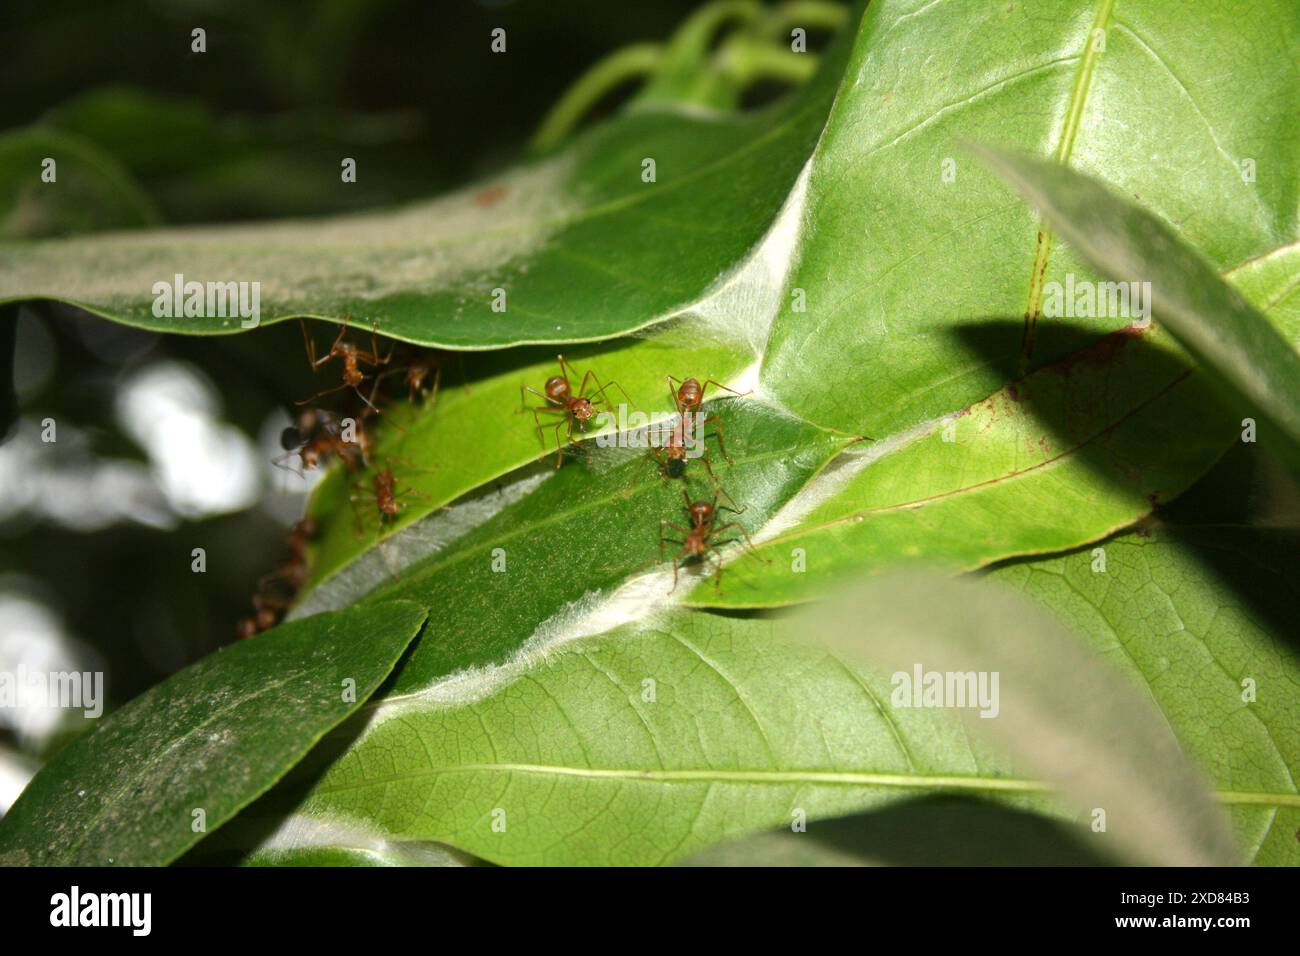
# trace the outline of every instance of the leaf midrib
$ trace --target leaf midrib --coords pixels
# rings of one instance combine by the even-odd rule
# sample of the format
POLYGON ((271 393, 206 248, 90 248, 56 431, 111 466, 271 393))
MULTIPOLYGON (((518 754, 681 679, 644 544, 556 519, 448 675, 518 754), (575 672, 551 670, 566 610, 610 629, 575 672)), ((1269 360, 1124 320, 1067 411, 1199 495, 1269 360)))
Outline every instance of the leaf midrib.
MULTIPOLYGON (((1085 35, 1085 48, 1072 86, 1064 124, 1054 157, 1057 163, 1068 165, 1101 51, 1096 48, 1093 39, 1099 29, 1104 34, 1114 8, 1115 0, 1101 0, 1092 24, 1085 35)), ((1040 216, 1034 262, 1031 271, 1021 352, 1022 372, 1026 370, 1032 353, 1044 282, 1054 242, 1054 233, 1047 221, 1040 216)))
MULTIPOLYGON (((456 773, 514 773, 664 783, 748 783, 770 785, 797 784, 817 784, 923 790, 953 790, 1010 793, 1054 793, 1054 788, 1046 782, 1021 778, 838 771, 802 770, 710 770, 706 769, 652 770, 621 768, 593 768, 521 763, 478 763, 425 769, 350 783, 321 786, 314 791, 317 796, 408 782, 413 779, 456 773)), ((1215 790, 1214 795, 1222 804, 1300 807, 1300 793, 1215 790)))

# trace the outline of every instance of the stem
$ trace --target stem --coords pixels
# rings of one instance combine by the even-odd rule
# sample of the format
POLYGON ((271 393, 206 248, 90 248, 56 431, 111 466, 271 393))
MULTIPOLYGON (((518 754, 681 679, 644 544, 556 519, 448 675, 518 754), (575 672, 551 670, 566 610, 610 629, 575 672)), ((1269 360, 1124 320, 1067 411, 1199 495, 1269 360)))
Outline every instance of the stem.
POLYGON ((586 113, 610 91, 628 80, 650 75, 660 68, 664 60, 664 49, 658 44, 638 44, 618 50, 599 61, 573 83, 549 111, 536 132, 530 145, 535 151, 548 149, 568 136, 586 113))
POLYGON ((736 37, 725 46, 719 57, 719 67, 736 86, 742 89, 759 80, 775 80, 796 85, 807 82, 817 71, 818 59, 815 55, 806 53, 795 53, 787 49, 748 37, 736 37))
POLYGON ((766 24, 774 36, 785 36, 791 28, 798 27, 832 30, 837 29, 846 21, 849 11, 845 6, 824 0, 792 0, 773 9, 769 13, 766 24))

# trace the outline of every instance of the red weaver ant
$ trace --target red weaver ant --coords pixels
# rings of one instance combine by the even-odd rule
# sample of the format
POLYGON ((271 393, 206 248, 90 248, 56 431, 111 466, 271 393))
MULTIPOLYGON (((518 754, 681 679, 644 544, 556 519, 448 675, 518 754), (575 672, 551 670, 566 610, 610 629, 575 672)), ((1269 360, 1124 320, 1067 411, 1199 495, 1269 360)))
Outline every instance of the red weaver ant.
MULTIPOLYGON (((683 416, 699 412, 703 404, 705 391, 711 385, 740 397, 750 394, 750 392, 740 393, 714 380, 708 380, 701 384, 696 378, 677 379, 669 374, 667 378, 670 391, 670 397, 677 412, 683 416)), ((701 428, 711 423, 716 427, 719 446, 728 462, 732 460, 726 451, 721 422, 716 415, 710 415, 701 424, 701 428)))
MULTIPOLYGON (((650 452, 662 469, 664 477, 671 479, 684 477, 689 458, 686 442, 687 432, 687 413, 681 413, 676 416, 675 425, 664 441, 662 448, 651 443, 650 452)), ((703 438, 701 434, 702 453, 701 460, 712 482, 716 485, 717 481, 710 464, 708 448, 702 445, 703 438)), ((710 420, 717 420, 715 416, 700 424, 701 429, 710 420)))
POLYGON ((612 411, 608 398, 603 394, 609 387, 617 387, 631 406, 636 407, 620 384, 613 381, 603 385, 592 370, 588 370, 583 377, 578 392, 574 394, 569 378, 570 366, 562 355, 558 356, 561 373, 546 380, 544 394, 530 387, 521 386, 521 406, 526 400, 525 391, 543 398, 548 404, 544 406, 531 406, 540 439, 543 427, 538 416, 541 412, 565 415, 564 419, 555 424, 557 451, 556 468, 560 467, 563 459, 563 449, 559 437, 559 429, 567 425, 566 438, 570 444, 574 442, 573 434, 575 426, 584 433, 588 423, 597 413, 599 406, 603 405, 605 410, 612 411), (586 394, 588 384, 593 381, 600 387, 590 395, 586 394))
POLYGON ((360 384, 370 377, 359 368, 362 363, 378 368, 385 366, 392 360, 392 348, 386 356, 379 355, 376 335, 372 327, 371 333, 372 347, 368 353, 344 338, 348 330, 350 315, 341 326, 338 335, 325 355, 318 358, 315 344, 308 333, 305 321, 300 319, 301 326, 310 366, 314 371, 333 359, 340 358, 343 366, 343 381, 339 386, 325 390, 310 398, 303 400, 297 404, 307 404, 341 389, 350 387, 362 401, 374 411, 379 412, 372 400, 375 392, 368 399, 359 389, 360 384))
MULTIPOLYGON (((381 380, 400 375, 400 383, 406 387, 407 399, 413 405, 418 402, 426 405, 436 400, 440 385, 443 368, 449 361, 453 353, 430 349, 417 349, 407 363, 391 369, 378 376, 381 380)), ((461 356, 455 356, 461 367, 462 378, 464 378, 464 365, 461 356)), ((467 382, 466 391, 470 391, 467 382)))
POLYGON ((307 578, 306 550, 317 529, 314 519, 304 518, 295 525, 286 542, 291 556, 272 572, 260 579, 253 598, 254 614, 245 617, 238 623, 237 632, 240 638, 251 637, 278 624, 307 578))
MULTIPOLYGON (((383 468, 373 475, 368 489, 363 486, 357 489, 361 493, 350 496, 355 510, 358 501, 373 501, 378 515, 381 526, 390 523, 398 517, 405 504, 398 499, 410 494, 427 501, 427 496, 408 485, 398 481, 391 467, 391 462, 399 459, 390 459, 383 468), (404 488, 400 491, 397 490, 399 483, 404 488)), ((358 530, 361 530, 361 514, 357 512, 358 530)))
POLYGON ((693 557, 703 560, 707 554, 712 554, 716 560, 715 588, 720 589, 720 581, 723 567, 723 560, 719 545, 737 542, 739 538, 717 540, 717 536, 730 529, 736 529, 743 538, 743 542, 754 556, 768 563, 769 559, 763 558, 757 554, 747 532, 738 522, 732 521, 716 525, 719 510, 726 510, 740 515, 746 509, 719 504, 719 494, 726 494, 716 487, 712 502, 704 501, 693 501, 684 487, 682 492, 692 525, 688 530, 665 520, 660 521, 660 562, 664 560, 664 543, 682 544, 682 548, 673 559, 674 575, 673 591, 677 588, 679 567, 693 557), (681 540, 666 538, 663 531, 668 528, 686 536, 681 540))
POLYGON ((299 458, 303 470, 309 470, 322 465, 335 456, 339 457, 350 471, 369 464, 372 441, 369 431, 362 421, 340 418, 335 413, 317 409, 308 409, 299 414, 296 424, 286 427, 281 435, 281 445, 288 453, 273 462, 283 468, 282 461, 295 455, 299 458))

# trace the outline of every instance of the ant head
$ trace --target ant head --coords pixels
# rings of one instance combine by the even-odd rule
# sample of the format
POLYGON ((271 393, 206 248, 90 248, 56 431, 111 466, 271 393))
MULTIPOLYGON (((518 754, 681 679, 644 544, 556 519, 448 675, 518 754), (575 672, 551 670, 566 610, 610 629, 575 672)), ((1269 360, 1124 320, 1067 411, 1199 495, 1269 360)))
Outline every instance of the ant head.
POLYGON ((571 389, 567 379, 562 376, 553 376, 547 380, 545 387, 545 391, 548 398, 555 400, 563 400, 569 397, 571 389))
POLYGON ((580 397, 572 400, 570 409, 575 418, 584 422, 592 418, 595 414, 595 409, 590 400, 584 397, 580 397))
POLYGON ((288 426, 282 432, 280 438, 280 446, 286 451, 292 451, 301 447, 305 442, 301 431, 296 426, 288 426))
POLYGON ((257 621, 251 616, 246 616, 239 621, 237 627, 238 638, 245 639, 255 636, 258 632, 257 621))
POLYGON ((711 522, 714 515, 714 507, 712 503, 704 501, 695 501, 690 506, 690 514, 693 524, 697 526, 702 526, 711 522))
POLYGON ((684 405, 693 406, 700 402, 702 395, 702 388, 700 382, 694 378, 688 378, 682 382, 678 392, 678 398, 684 405))

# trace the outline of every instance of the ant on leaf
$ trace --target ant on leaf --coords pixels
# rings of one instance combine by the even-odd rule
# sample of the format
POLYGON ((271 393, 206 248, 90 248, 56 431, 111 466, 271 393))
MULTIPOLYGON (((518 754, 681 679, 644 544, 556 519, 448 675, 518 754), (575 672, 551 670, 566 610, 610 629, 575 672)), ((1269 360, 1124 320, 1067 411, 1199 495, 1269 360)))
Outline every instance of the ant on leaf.
MULTIPOLYGON (((651 442, 650 452, 662 470, 663 477, 670 479, 684 478, 687 466, 692 456, 688 452, 687 441, 689 430, 686 413, 680 413, 675 416, 676 420, 672 430, 668 432, 661 447, 651 442)), ((716 416, 713 416, 700 424, 700 440, 703 453, 699 456, 715 487, 718 483, 710 464, 708 447, 703 445, 703 426, 710 420, 716 421, 716 416)))
POLYGON ((556 468, 562 464, 564 447, 560 442, 559 429, 566 426, 566 440, 574 444, 574 429, 585 432, 589 421, 600 411, 612 412, 613 408, 604 394, 609 387, 617 387, 631 407, 636 407, 620 384, 613 381, 603 385, 592 370, 588 370, 582 378, 578 393, 574 393, 569 376, 572 367, 561 354, 558 358, 561 374, 549 378, 544 385, 544 393, 527 386, 521 386, 521 406, 526 400, 524 392, 531 393, 545 400, 547 405, 528 407, 533 413, 539 438, 544 439, 539 413, 561 414, 565 417, 554 425, 557 450, 556 468), (587 388, 592 381, 599 387, 588 396, 587 388))
POLYGON ((381 528, 397 519, 406 504, 399 499, 408 495, 412 495, 423 500, 429 500, 428 496, 396 478, 391 466, 393 461, 410 464, 401 459, 387 458, 384 467, 375 472, 368 483, 363 483, 353 488, 357 492, 350 497, 356 515, 359 532, 363 530, 361 512, 356 510, 358 502, 373 502, 381 528))
POLYGON ((737 514, 743 513, 746 508, 719 504, 720 494, 731 500, 731 496, 715 485, 713 501, 692 500, 686 488, 681 489, 691 523, 689 530, 665 520, 660 521, 660 562, 664 560, 664 544, 670 543, 683 545, 673 560, 674 584, 671 593, 677 588, 679 568, 692 558, 699 558, 702 562, 711 554, 718 562, 714 579, 715 588, 719 590, 723 566, 723 559, 719 546, 740 541, 754 556, 768 564, 770 560, 758 555, 748 534, 738 522, 732 520, 718 525, 719 511, 724 510, 737 514), (731 529, 738 531, 741 537, 719 540, 718 536, 731 529), (664 537, 665 528, 684 535, 682 540, 664 537))
POLYGON ((316 345, 308 333, 305 321, 300 319, 309 364, 314 371, 336 358, 341 359, 343 370, 343 380, 340 385, 323 391, 312 397, 299 401, 299 405, 308 404, 328 394, 350 387, 366 406, 375 412, 379 411, 373 401, 375 388, 369 398, 362 393, 358 386, 372 376, 361 369, 363 363, 377 369, 385 366, 391 361, 393 352, 391 348, 387 355, 380 356, 375 331, 371 329, 371 350, 367 352, 345 338, 351 318, 349 314, 341 325, 338 335, 325 355, 317 357, 316 345))
MULTIPOLYGON (((751 394, 752 390, 744 393, 737 392, 721 383, 711 379, 703 383, 692 377, 680 380, 670 374, 667 378, 669 387, 670 397, 678 414, 684 416, 701 412, 705 393, 710 385, 739 397, 751 394)), ((701 429, 710 423, 716 427, 719 446, 728 462, 732 462, 724 445, 722 423, 716 414, 706 417, 701 424, 701 429)))

